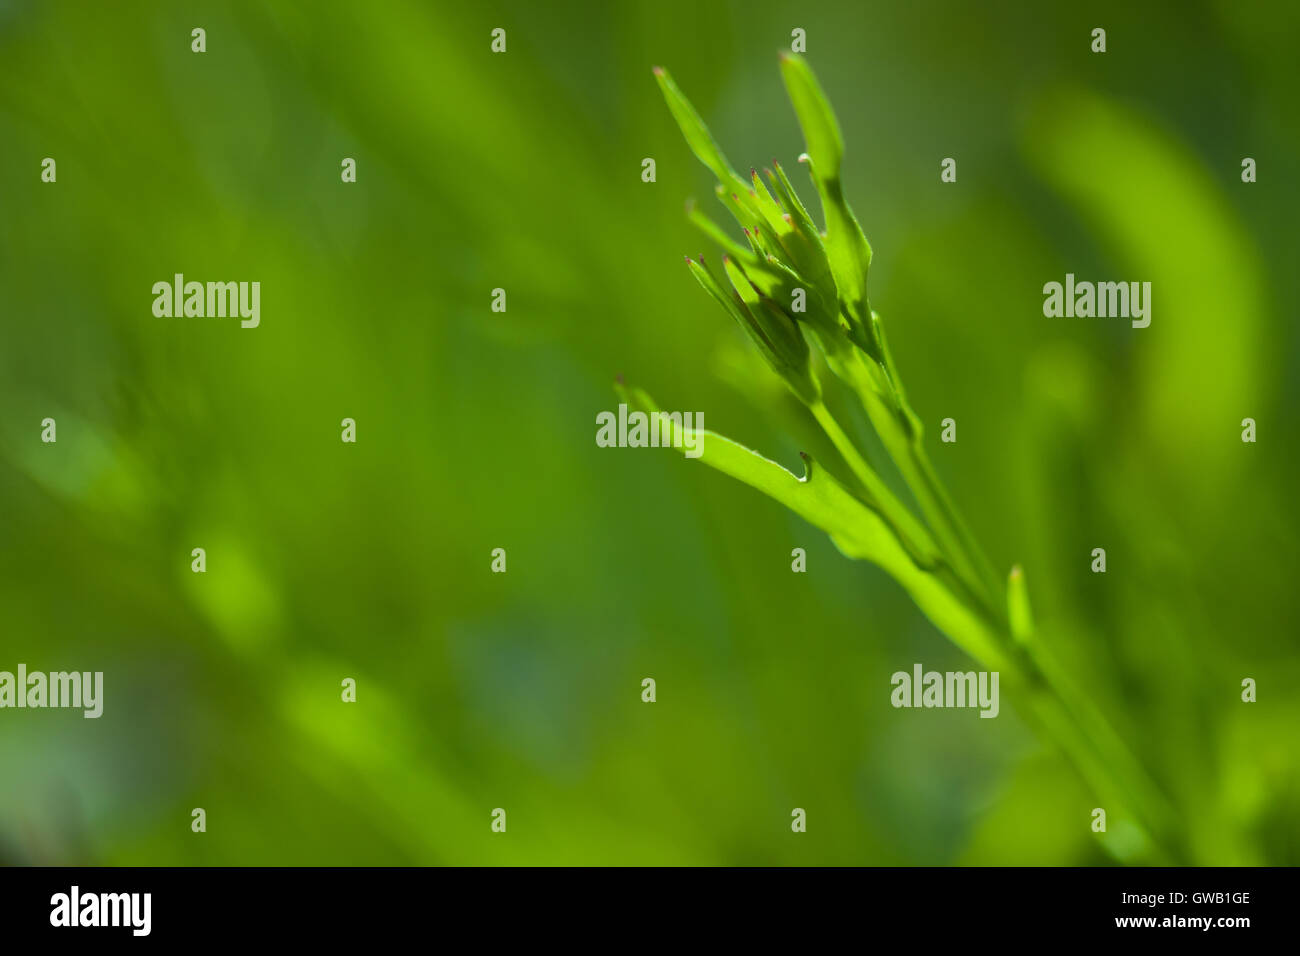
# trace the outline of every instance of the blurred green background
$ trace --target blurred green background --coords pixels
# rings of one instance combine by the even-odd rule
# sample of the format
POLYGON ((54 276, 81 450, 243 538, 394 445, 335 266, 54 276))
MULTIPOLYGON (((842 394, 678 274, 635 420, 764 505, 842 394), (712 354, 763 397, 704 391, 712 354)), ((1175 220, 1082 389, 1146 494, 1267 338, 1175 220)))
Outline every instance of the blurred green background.
POLYGON ((1100 864, 1151 859, 1121 818, 1092 834, 1093 795, 1053 746, 1029 733, 1004 695, 1001 718, 889 707, 893 671, 971 666, 877 568, 844 560, 826 538, 761 495, 672 452, 595 447, 595 414, 616 407, 615 374, 794 469, 816 434, 681 265, 683 253, 717 253, 682 217, 688 195, 718 214, 710 180, 674 127, 649 70, 667 65, 739 168, 781 159, 803 190, 802 144, 776 65, 796 26, 844 128, 846 191, 875 248, 871 289, 938 467, 997 565, 1024 564, 1041 630, 1181 809, 1198 864, 1300 863, 1300 658, 1297 654, 1298 163, 1295 3, 1032 4, 734 3, 82 2, 0 0, 0 669, 104 670, 105 713, 0 710, 0 862, 51 864, 1100 864), (150 286, 178 271, 195 280, 260 280, 262 326, 244 331, 234 319, 155 319, 150 286), (1154 283, 1151 328, 1108 319, 1045 319, 1041 288, 1065 275, 1154 283), (952 416, 959 442, 938 444, 939 420, 952 416), (791 548, 807 548, 809 573, 791 574, 791 548), (1091 548, 1107 548, 1108 574, 1090 573, 1091 548), (942 158, 957 158, 958 183, 940 183, 942 158), (1241 678, 1258 680, 1258 703, 1240 702, 1241 678), (343 677, 359 681, 356 705, 339 701, 343 677), (341 158, 357 159, 358 183, 340 182, 341 158), (790 832, 791 808, 807 809, 808 833, 790 832), (193 547, 207 548, 207 574, 190 573, 193 547), (641 703, 641 678, 658 680, 658 702, 641 703), (488 571, 495 547, 508 550, 507 574, 488 571), (191 28, 207 29, 207 53, 191 53, 191 28), (1089 52, 1095 26, 1108 30, 1108 52, 1089 52), (343 417, 357 420, 357 444, 339 441, 343 417), (58 443, 40 443, 44 417, 57 419, 58 443), (1242 418, 1257 419, 1258 443, 1240 441, 1242 418), (1258 183, 1240 182, 1245 156, 1258 160, 1258 183), (207 833, 190 832, 192 807, 207 810, 207 833), (57 159, 57 184, 39 181, 45 156, 57 159), (489 52, 494 27, 507 29, 507 53, 489 52), (508 810, 508 833, 490 832, 495 807, 508 810), (657 159, 657 183, 641 182, 642 158, 657 159), (489 311, 495 287, 507 289, 508 312, 489 311))

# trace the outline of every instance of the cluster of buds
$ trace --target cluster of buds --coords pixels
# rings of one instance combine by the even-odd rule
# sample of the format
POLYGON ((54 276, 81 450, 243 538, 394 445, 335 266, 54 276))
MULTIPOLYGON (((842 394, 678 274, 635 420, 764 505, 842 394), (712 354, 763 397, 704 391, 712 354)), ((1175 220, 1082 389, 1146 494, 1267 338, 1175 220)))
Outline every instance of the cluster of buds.
POLYGON ((992 573, 941 489, 923 452, 921 424, 907 402, 878 316, 871 310, 866 289, 872 250, 843 193, 839 172, 844 150, 839 124, 813 72, 802 58, 787 53, 781 60, 781 73, 804 136, 807 150, 801 157, 820 199, 825 228, 818 227, 778 160, 761 174, 754 168, 747 179, 734 171, 698 113, 663 68, 653 69, 670 111, 693 152, 717 177, 716 194, 742 230, 743 244, 690 203, 687 217, 724 250, 720 275, 701 257, 686 260, 691 273, 744 330, 765 360, 822 423, 856 477, 860 495, 882 514, 920 564, 940 560, 959 580, 961 587, 994 618, 1004 615, 1004 584, 992 573), (880 476, 827 413, 812 357, 812 346, 819 349, 832 373, 857 395, 875 431, 914 494, 930 527, 926 529, 892 493, 880 476))
POLYGON ((663 68, 654 71, 671 111, 696 156, 717 176, 716 194, 740 226, 747 244, 741 245, 691 203, 687 216, 726 251, 723 261, 726 283, 713 274, 703 259, 688 260, 692 273, 740 324, 769 363, 804 401, 819 394, 803 332, 806 328, 837 371, 850 360, 849 348, 856 346, 888 375, 890 371, 882 333, 869 308, 866 290, 871 248, 842 194, 839 177, 843 147, 838 124, 810 69, 802 59, 789 54, 782 58, 782 72, 809 148, 798 160, 808 168, 821 200, 827 229, 819 229, 778 160, 764 171, 766 180, 753 168, 747 180, 734 171, 696 111, 663 68))

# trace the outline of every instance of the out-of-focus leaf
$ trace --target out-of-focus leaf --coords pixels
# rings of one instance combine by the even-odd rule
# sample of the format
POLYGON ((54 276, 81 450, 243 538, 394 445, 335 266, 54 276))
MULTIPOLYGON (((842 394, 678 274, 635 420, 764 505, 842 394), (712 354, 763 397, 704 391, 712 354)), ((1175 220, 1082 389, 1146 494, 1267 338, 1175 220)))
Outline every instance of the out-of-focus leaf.
POLYGON ((1032 617, 1024 574, 1020 566, 1016 565, 1011 571, 1008 578, 1008 616, 1010 629, 1013 637, 1017 642, 1023 644, 1029 641, 1033 633, 1032 617))

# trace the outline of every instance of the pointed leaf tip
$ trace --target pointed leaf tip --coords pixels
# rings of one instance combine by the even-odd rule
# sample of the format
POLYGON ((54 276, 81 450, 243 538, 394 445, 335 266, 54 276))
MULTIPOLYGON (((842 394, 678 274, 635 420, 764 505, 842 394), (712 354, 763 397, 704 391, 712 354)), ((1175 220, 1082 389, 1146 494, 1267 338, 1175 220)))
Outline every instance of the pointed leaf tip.
POLYGON ((787 91, 803 132, 808 154, 813 157, 822 175, 832 180, 837 179, 844 148, 837 119, 815 75, 803 59, 791 57, 782 63, 782 72, 787 91))
POLYGON ((717 144, 708 128, 694 107, 677 86, 667 71, 656 67, 654 74, 670 112, 691 149, 698 159, 711 170, 720 181, 732 182, 739 179, 717 144))

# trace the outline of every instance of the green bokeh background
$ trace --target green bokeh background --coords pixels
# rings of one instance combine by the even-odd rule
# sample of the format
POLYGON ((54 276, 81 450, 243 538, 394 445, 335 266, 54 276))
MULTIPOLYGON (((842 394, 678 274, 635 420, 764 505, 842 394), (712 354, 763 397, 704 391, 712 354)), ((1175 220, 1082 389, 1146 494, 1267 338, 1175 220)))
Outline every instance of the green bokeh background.
POLYGON ((1214 864, 1300 863, 1300 701, 1297 697, 1297 296, 1297 5, 1287 2, 1035 4, 755 3, 80 2, 0 0, 0 669, 104 670, 105 714, 0 710, 0 862, 50 864, 1101 864, 1155 859, 1120 815, 1103 836, 1088 827, 1097 799, 1058 752, 1020 723, 1006 695, 1000 718, 889 707, 890 673, 971 666, 878 569, 844 560, 826 538, 754 491, 670 452, 595 447, 595 414, 615 406, 615 374, 794 469, 799 449, 823 453, 812 427, 682 267, 682 253, 717 253, 682 217, 685 197, 721 211, 662 102, 649 68, 667 65, 741 168, 779 158, 803 185, 798 131, 775 60, 796 26, 844 127, 846 191, 875 248, 871 290, 940 471, 997 565, 1024 564, 1041 630, 1180 807, 1192 835, 1185 859, 1214 864), (1042 285, 1065 275, 1153 282, 1153 324, 1043 317, 1042 285), (153 317, 151 285, 178 272, 197 280, 260 280, 262 323, 153 317), (959 442, 940 445, 938 421, 952 416, 959 442), (791 548, 807 549, 808 574, 790 573, 791 548), (1240 182, 1242 157, 1258 160, 1259 183, 1240 182), (957 184, 939 182, 942 158, 958 159, 957 184), (1089 572, 1092 548, 1107 548, 1108 573, 1089 572), (191 548, 207 549, 208 573, 190 573, 191 548), (344 676, 359 681, 356 705, 339 701, 344 676), (1094 26, 1109 31, 1105 55, 1088 50, 1094 26), (489 52, 492 28, 507 29, 508 53, 489 52), (791 808, 807 809, 808 833, 790 832, 791 808), (357 159, 358 183, 340 182, 342 157, 357 159), (44 156, 58 160, 57 184, 39 181, 44 156), (1258 703, 1240 702, 1242 678, 1258 680, 1258 703), (507 548, 508 573, 489 573, 495 547, 507 548), (508 833, 490 833, 494 807, 508 810, 508 833), (192 27, 207 29, 207 53, 190 52, 192 27), (192 807, 206 808, 208 832, 190 832, 192 807), (357 444, 339 441, 343 417, 357 420, 357 444), (639 700, 645 676, 658 680, 658 703, 639 700), (39 441, 44 417, 57 419, 57 444, 39 441), (1258 443, 1240 441, 1242 418, 1258 421, 1258 443), (508 312, 489 311, 494 287, 507 289, 508 312), (642 158, 657 159, 657 183, 641 182, 642 158))

